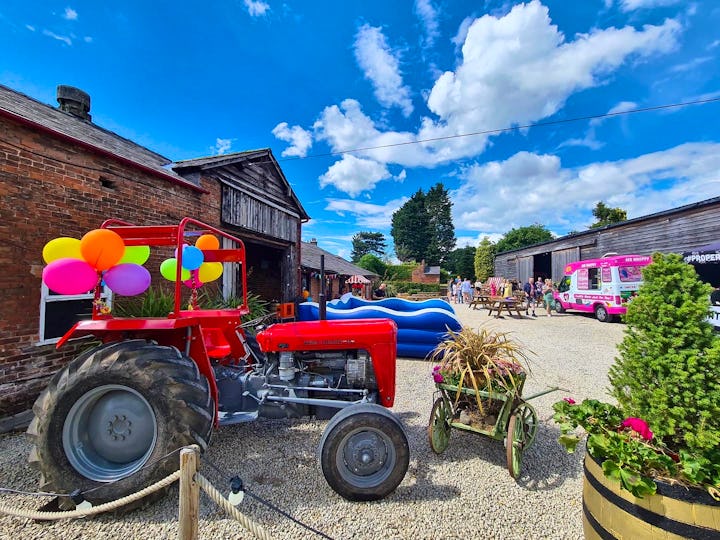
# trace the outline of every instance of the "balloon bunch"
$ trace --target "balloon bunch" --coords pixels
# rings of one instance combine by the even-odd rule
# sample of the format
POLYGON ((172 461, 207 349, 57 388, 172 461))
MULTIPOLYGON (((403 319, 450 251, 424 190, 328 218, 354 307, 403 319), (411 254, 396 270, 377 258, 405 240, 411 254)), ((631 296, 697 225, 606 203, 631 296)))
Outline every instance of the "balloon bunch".
POLYGON ((42 271, 42 279, 49 289, 59 294, 67 295, 84 294, 96 287, 100 279, 115 293, 126 296, 141 294, 149 287, 151 279, 150 273, 142 266, 150 256, 150 246, 134 246, 126 247, 122 238, 114 231, 107 229, 96 229, 87 233, 80 239, 61 237, 51 240, 44 246, 42 254, 47 265, 42 271))
MULTIPOLYGON (((194 246, 186 245, 182 246, 182 254, 181 281, 187 286, 194 289, 200 287, 205 283, 218 279, 223 274, 223 265, 219 262, 205 262, 203 250, 214 250, 219 249, 219 241, 214 235, 206 234, 199 237, 194 246)), ((161 263, 160 272, 163 277, 170 281, 175 281, 177 276, 177 251, 175 257, 167 259, 161 263)))

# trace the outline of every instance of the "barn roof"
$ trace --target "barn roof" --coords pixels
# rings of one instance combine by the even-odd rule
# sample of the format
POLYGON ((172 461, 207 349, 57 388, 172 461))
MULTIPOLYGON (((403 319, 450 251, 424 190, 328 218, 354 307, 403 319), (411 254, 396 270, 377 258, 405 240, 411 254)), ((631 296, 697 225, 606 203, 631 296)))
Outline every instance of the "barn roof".
POLYGON ((316 243, 312 243, 302 242, 301 255, 301 264, 303 268, 318 271, 320 270, 320 256, 325 254, 325 271, 328 273, 335 273, 346 276, 361 275, 371 279, 378 277, 378 275, 366 269, 359 267, 340 257, 324 250, 318 247, 316 243))
POLYGON ((301 219, 308 220, 309 216, 303 207, 271 151, 269 148, 263 148, 214 156, 210 156, 178 161, 172 165, 172 169, 181 175, 186 175, 192 171, 205 171, 230 165, 267 165, 271 167, 286 189, 286 193, 297 207, 301 215, 301 219))
POLYGON ((41 130, 95 151, 109 157, 117 159, 144 171, 198 191, 206 191, 165 167, 172 162, 167 158, 113 132, 103 128, 89 121, 36 100, 22 93, 0 84, 0 115, 31 127, 41 130))

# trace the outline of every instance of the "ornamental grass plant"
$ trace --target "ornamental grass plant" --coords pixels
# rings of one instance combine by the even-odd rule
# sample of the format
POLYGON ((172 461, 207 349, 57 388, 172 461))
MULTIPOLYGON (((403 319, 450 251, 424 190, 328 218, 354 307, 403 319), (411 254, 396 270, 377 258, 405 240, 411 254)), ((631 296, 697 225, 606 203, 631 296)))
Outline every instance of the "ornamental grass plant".
POLYGON ((433 378, 436 383, 443 383, 459 387, 456 400, 460 398, 460 388, 470 388, 476 391, 477 407, 482 414, 483 408, 483 401, 477 393, 479 390, 502 393, 519 391, 522 387, 528 367, 528 357, 522 346, 511 338, 509 333, 492 331, 481 327, 477 332, 470 328, 465 327, 459 331, 448 331, 448 338, 439 344, 431 355, 430 360, 437 363, 433 369, 433 378))
POLYGON ((588 399, 577 405, 570 397, 554 404, 554 419, 561 428, 560 443, 572 452, 579 441, 574 428, 581 427, 588 433, 587 450, 602 466, 605 475, 619 481, 622 487, 639 497, 656 493, 656 480, 704 488, 716 499, 720 501, 720 338, 708 322, 710 286, 701 282, 692 266, 684 262, 679 255, 655 253, 651 264, 643 270, 643 285, 627 310, 625 336, 618 346, 619 354, 609 372, 609 393, 617 401, 616 405, 588 399))

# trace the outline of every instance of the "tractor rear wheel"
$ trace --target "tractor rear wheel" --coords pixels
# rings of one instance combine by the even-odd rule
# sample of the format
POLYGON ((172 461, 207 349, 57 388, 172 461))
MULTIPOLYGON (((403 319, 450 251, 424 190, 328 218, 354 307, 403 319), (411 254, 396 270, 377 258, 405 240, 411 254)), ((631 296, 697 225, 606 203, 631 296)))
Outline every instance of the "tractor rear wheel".
MULTIPOLYGON (((34 445, 28 461, 42 473, 40 490, 67 494, 79 488, 87 500, 95 504, 111 501, 131 494, 163 478, 178 468, 178 455, 165 456, 186 445, 197 444, 205 451, 212 429, 214 409, 207 380, 199 372, 196 364, 173 347, 160 346, 141 339, 98 346, 82 354, 55 375, 34 405, 35 416, 27 431, 34 445)), ((160 497, 162 492, 156 493, 122 509, 126 511, 160 497)), ((64 496, 59 502, 62 509, 73 508, 73 502, 64 496)))
POLYGON ((368 501, 382 499, 393 491, 403 479, 409 464, 409 444, 401 423, 395 415, 380 405, 368 403, 351 405, 337 413, 328 424, 321 440, 319 448, 321 468, 325 478, 332 489, 345 498, 352 501, 368 501))

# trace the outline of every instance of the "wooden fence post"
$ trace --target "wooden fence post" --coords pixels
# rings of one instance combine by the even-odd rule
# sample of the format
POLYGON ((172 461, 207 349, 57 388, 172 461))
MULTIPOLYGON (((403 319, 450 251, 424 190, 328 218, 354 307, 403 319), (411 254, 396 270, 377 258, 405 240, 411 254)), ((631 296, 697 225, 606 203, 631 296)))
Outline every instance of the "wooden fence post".
POLYGON ((195 475, 198 469, 199 446, 195 445, 181 449, 180 456, 179 503, 179 523, 178 540, 197 540, 198 536, 199 502, 199 486, 195 479, 195 475))

